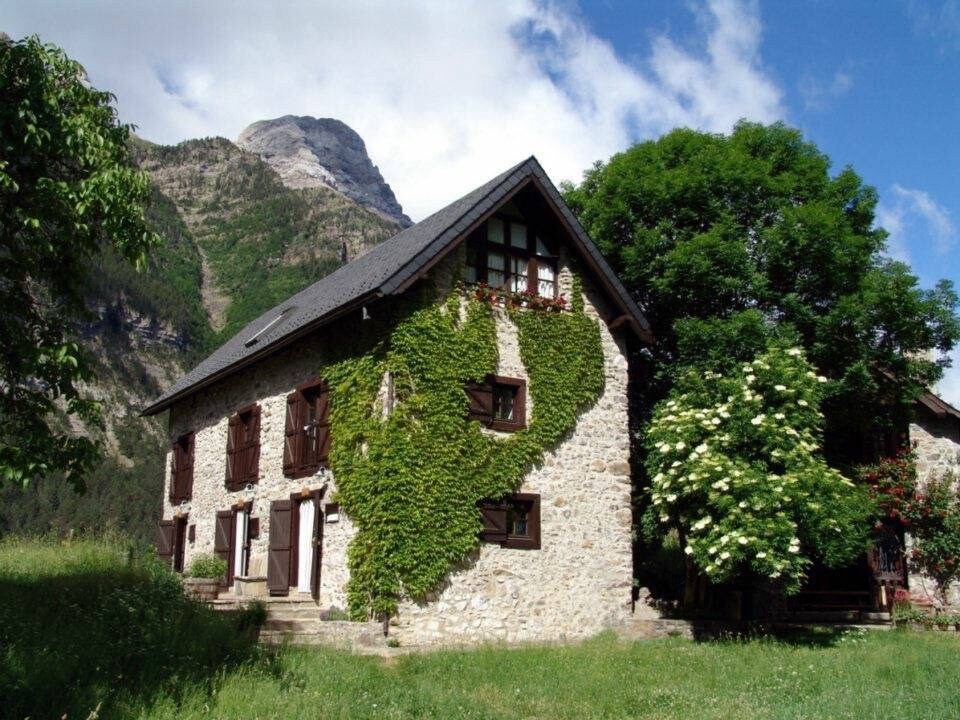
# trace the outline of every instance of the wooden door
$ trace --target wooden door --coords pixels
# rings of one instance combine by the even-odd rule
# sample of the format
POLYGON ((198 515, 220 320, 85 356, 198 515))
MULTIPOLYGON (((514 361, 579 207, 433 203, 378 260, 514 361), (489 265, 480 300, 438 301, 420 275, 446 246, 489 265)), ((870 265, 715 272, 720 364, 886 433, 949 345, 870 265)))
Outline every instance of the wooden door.
POLYGON ((268 558, 268 588, 271 595, 284 596, 288 594, 291 581, 291 568, 293 540, 293 522, 295 506, 291 500, 279 500, 271 502, 270 511, 270 536, 268 558))

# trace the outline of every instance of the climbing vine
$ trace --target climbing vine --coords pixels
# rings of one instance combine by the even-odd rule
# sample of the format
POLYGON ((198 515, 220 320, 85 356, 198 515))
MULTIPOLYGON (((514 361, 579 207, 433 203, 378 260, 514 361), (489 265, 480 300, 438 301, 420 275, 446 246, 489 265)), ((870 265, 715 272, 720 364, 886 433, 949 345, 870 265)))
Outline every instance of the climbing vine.
POLYGON ((526 368, 533 411, 526 428, 506 437, 482 431, 479 423, 468 419, 467 381, 479 381, 497 368, 496 310, 474 296, 452 292, 443 300, 431 287, 396 305, 387 317, 364 322, 361 334, 326 360, 320 374, 329 382, 333 436, 330 461, 337 483, 337 499, 358 529, 348 551, 350 612, 355 618, 392 614, 403 597, 420 598, 439 584, 449 570, 476 548, 481 525, 476 501, 515 491, 530 468, 575 425, 577 415, 599 397, 605 383, 599 325, 585 314, 578 281, 569 313, 513 307, 504 309, 517 328, 521 360, 526 368), (378 394, 386 371, 393 380, 394 410, 388 414, 378 408, 378 394))

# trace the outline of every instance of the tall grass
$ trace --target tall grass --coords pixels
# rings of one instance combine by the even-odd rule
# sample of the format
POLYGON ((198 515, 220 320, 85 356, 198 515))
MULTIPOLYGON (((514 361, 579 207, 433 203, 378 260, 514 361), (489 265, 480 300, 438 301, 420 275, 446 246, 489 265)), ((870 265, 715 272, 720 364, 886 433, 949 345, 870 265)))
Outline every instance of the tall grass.
POLYGON ((154 702, 155 696, 176 699, 186 687, 192 692, 212 687, 219 675, 252 655, 250 636, 237 630, 237 619, 221 616, 182 595, 179 578, 155 558, 152 552, 116 536, 68 541, 5 539, 0 544, 0 716, 12 718, 86 718, 95 710, 101 718, 128 716, 130 709, 154 702))

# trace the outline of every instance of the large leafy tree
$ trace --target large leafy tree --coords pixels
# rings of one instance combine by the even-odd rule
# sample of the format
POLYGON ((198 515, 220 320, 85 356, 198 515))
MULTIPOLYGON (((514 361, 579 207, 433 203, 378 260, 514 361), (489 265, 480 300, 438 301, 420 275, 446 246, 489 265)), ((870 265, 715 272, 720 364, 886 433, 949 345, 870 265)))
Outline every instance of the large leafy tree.
POLYGON ((849 167, 831 176, 829 158, 790 127, 740 122, 729 136, 679 129, 658 140, 640 143, 589 170, 580 186, 565 186, 566 200, 649 315, 656 341, 651 353, 657 373, 641 404, 650 409, 687 370, 726 372, 764 349, 772 336, 785 336, 802 344, 810 360, 829 380, 825 400, 827 450, 834 461, 854 461, 862 450, 861 440, 873 431, 895 428, 904 421, 917 394, 941 375, 945 360, 941 359, 960 337, 956 296, 949 281, 942 281, 932 290, 921 289, 908 267, 884 256, 885 230, 873 226, 877 194, 849 167))
POLYGON ((136 264, 156 239, 145 220, 143 207, 149 195, 147 178, 129 164, 127 150, 129 127, 118 123, 110 94, 89 86, 83 68, 57 48, 32 37, 14 43, 0 33, 0 303, 0 481, 22 483, 57 471, 76 487, 82 487, 82 476, 98 458, 98 444, 83 431, 99 424, 99 405, 83 393, 83 385, 91 379, 89 364, 75 338, 76 323, 84 314, 82 288, 91 259, 107 246, 136 264))

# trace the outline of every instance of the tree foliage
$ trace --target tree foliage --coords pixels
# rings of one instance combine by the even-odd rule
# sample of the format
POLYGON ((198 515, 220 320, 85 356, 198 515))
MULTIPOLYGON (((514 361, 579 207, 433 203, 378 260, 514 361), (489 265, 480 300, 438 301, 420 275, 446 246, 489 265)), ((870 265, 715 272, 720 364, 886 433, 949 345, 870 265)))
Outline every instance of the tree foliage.
POLYGON ((797 592, 813 560, 834 568, 854 560, 865 548, 873 508, 866 493, 825 463, 820 450, 820 403, 826 378, 816 375, 799 348, 773 347, 728 375, 692 372, 680 379, 667 400, 658 405, 647 435, 647 468, 652 479, 650 511, 663 526, 675 527, 686 542, 684 550, 713 581, 728 581, 749 573, 780 583, 787 592, 797 592))
POLYGON ((907 266, 884 256, 885 230, 873 227, 877 194, 849 167, 831 177, 829 158, 789 127, 740 122, 729 137, 679 129, 658 140, 640 143, 587 172, 581 185, 564 187, 567 201, 648 314, 657 341, 652 349, 659 380, 649 390, 646 407, 665 396, 673 382, 690 368, 723 372, 763 350, 771 336, 797 338, 816 367, 831 380, 825 397, 828 448, 834 458, 847 461, 855 445, 846 430, 891 427, 903 421, 916 394, 940 376, 946 359, 931 359, 928 350, 948 351, 960 336, 956 296, 949 281, 942 281, 932 290, 922 290, 907 266))
POLYGON ((98 404, 81 393, 82 384, 91 380, 90 365, 79 344, 72 339, 74 326, 83 313, 83 284, 88 264, 106 245, 126 260, 140 263, 156 238, 145 221, 143 207, 149 196, 147 178, 130 166, 126 146, 130 127, 118 123, 110 94, 90 87, 82 67, 57 48, 32 37, 16 42, 0 39, 0 235, 0 334, 5 339, 0 354, 0 479, 18 484, 59 471, 76 487, 82 487, 82 477, 98 457, 98 443, 73 431, 74 427, 96 425, 99 421, 98 404))

